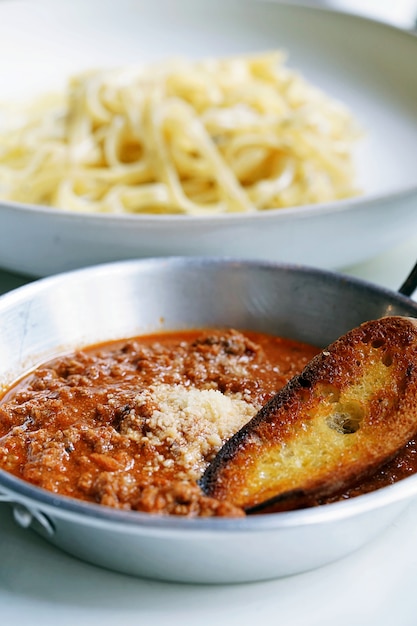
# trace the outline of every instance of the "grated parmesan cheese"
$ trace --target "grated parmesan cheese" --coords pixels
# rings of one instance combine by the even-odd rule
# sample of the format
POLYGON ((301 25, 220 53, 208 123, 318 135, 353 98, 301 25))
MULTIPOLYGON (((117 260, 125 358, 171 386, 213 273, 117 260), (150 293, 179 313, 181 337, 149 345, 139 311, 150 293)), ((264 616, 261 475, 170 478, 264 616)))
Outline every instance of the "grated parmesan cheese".
POLYGON ((254 416, 260 407, 243 400, 240 394, 229 396, 225 395, 218 390, 210 389, 201 390, 176 384, 157 384, 136 395, 135 406, 121 425, 121 433, 129 438, 154 447, 164 446, 168 451, 164 454, 166 461, 170 457, 187 471, 188 476, 192 475, 199 476, 209 461, 216 453, 227 439, 235 433, 254 416), (141 415, 141 410, 146 406, 146 416, 141 415))

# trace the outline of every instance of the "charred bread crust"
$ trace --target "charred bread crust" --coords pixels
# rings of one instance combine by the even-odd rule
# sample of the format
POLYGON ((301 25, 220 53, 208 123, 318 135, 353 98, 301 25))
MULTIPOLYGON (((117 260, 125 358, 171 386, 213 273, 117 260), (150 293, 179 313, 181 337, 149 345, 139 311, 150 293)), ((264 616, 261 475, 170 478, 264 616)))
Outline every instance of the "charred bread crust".
POLYGON ((299 375, 295 377, 263 407, 253 419, 225 443, 203 475, 199 485, 207 495, 226 500, 251 512, 302 507, 315 498, 333 494, 387 462, 417 431, 417 321, 411 318, 392 316, 364 323, 337 340, 313 359, 299 375))

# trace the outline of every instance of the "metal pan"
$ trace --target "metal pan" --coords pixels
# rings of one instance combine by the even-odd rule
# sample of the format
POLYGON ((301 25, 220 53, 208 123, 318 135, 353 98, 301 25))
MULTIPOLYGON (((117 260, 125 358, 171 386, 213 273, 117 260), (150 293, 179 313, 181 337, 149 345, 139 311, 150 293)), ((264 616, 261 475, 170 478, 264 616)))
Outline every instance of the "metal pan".
MULTIPOLYGON (((38 363, 62 351, 104 340, 130 336, 155 330, 211 326, 261 330, 324 346, 363 321, 391 314, 417 317, 417 304, 404 295, 338 274, 304 267, 228 259, 169 258, 121 262, 76 271, 35 282, 0 298, 0 384, 6 385, 38 363)), ((16 521, 22 526, 33 528, 53 544, 82 559, 121 572, 164 580, 209 583, 255 581, 293 574, 317 567, 340 558, 363 545, 388 525, 417 493, 417 475, 372 493, 349 500, 310 509, 238 519, 162 517, 134 512, 126 512, 54 495, 0 471, 0 499, 11 503, 16 521)), ((409 295, 415 286, 416 271, 400 290, 409 295)))

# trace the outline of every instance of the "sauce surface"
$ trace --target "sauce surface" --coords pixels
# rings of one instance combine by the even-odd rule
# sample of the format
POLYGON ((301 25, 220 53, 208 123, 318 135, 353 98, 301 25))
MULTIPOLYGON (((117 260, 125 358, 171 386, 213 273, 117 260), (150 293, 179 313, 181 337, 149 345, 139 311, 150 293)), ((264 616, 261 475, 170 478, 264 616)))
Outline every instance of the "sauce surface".
POLYGON ((285 339, 252 332, 204 330, 160 334, 95 346, 53 360, 39 367, 6 392, 0 403, 0 467, 33 484, 53 492, 118 508, 183 515, 243 515, 243 511, 229 503, 206 497, 199 488, 196 481, 227 438, 242 426, 293 376, 318 352, 316 348, 285 339))
MULTIPOLYGON (((205 496, 196 483, 224 442, 254 416, 263 405, 319 351, 316 347, 260 333, 210 329, 166 333, 134 338, 91 347, 55 359, 42 365, 11 387, 0 400, 0 467, 24 480, 55 493, 122 509, 188 516, 243 516, 244 511, 230 503, 205 496)), ((362 477, 346 491, 323 500, 306 503, 312 506, 359 495, 397 481, 417 471, 417 444, 413 439, 386 465, 370 476, 362 477)))

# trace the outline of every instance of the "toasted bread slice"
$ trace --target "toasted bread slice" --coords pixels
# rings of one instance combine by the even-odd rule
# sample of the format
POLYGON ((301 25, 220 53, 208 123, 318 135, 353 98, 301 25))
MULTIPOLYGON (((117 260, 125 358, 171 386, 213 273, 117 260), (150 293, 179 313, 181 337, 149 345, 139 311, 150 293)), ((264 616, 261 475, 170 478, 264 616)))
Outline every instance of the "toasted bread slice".
POLYGON ((349 332, 314 358, 299 375, 294 378, 264 406, 252 420, 227 441, 205 472, 200 482, 205 494, 229 501, 251 512, 284 508, 297 508, 312 499, 336 493, 354 481, 385 463, 417 432, 417 319, 391 316, 365 323, 349 332))

